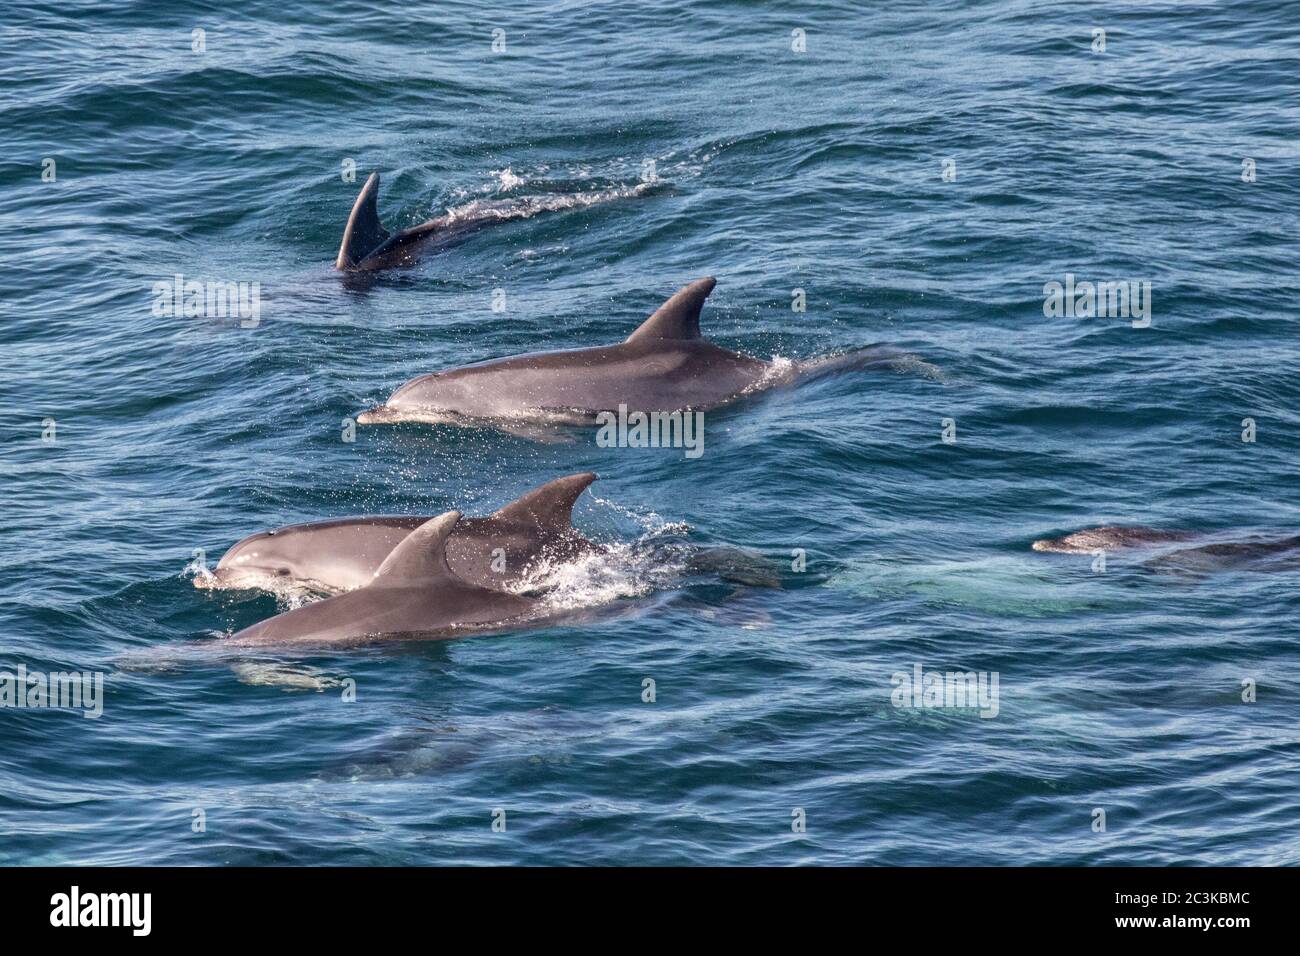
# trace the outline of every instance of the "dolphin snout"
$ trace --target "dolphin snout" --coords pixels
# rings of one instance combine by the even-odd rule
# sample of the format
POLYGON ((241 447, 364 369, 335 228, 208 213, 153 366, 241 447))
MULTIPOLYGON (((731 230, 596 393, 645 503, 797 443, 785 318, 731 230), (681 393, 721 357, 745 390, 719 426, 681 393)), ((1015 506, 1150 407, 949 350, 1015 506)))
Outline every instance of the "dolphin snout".
POLYGON ((214 570, 200 569, 193 576, 192 583, 195 588, 213 590, 222 589, 226 584, 223 574, 224 569, 219 566, 214 570))

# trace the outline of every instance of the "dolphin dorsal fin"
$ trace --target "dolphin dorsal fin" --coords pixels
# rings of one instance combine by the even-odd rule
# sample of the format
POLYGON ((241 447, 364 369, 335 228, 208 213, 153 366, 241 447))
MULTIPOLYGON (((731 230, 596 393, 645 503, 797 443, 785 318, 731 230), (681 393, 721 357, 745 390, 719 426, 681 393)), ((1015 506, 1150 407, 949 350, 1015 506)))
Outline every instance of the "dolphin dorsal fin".
POLYGON ((701 338, 699 323, 700 315, 704 302, 717 284, 714 277, 705 277, 689 284, 676 293, 636 329, 628 339, 627 343, 654 340, 692 340, 701 338))
POLYGON ((593 472, 584 472, 559 478, 535 489, 494 513, 492 518, 518 524, 534 525, 541 529, 566 531, 572 528, 572 510, 577 498, 598 478, 593 472))
POLYGON ((462 515, 457 511, 449 511, 421 524, 396 546, 382 563, 368 586, 380 585, 385 586, 423 584, 433 580, 455 577, 447 561, 446 552, 447 539, 462 515))
POLYGON ((377 211, 377 198, 381 176, 377 171, 372 173, 363 186, 355 202, 346 225, 336 264, 337 269, 346 270, 356 267, 364 258, 390 237, 380 222, 377 211))

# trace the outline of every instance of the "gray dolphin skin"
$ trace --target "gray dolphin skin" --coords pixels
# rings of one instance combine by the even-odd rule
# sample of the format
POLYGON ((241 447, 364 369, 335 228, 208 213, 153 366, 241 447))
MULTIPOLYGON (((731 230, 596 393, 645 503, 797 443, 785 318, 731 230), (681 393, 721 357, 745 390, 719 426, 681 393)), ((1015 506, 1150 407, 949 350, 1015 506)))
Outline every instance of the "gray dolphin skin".
POLYGON ((1195 533, 1186 531, 1158 529, 1144 526, 1129 526, 1107 525, 1071 533, 1061 537, 1035 540, 1031 546, 1034 551, 1065 553, 1090 553, 1097 550, 1113 550, 1156 546, 1160 544, 1190 540, 1196 537, 1195 533))
POLYGON ((1100 550, 1144 550, 1161 552, 1143 561, 1141 567, 1154 572, 1188 576, 1197 576, 1224 570, 1280 570, 1300 566, 1300 535, 1278 538, 1260 537, 1232 540, 1223 540, 1183 547, 1174 547, 1210 537, 1206 533, 1174 529, 1159 529, 1142 526, 1102 526, 1075 532, 1058 538, 1040 539, 1031 543, 1034 551, 1076 554, 1091 553, 1100 550))
POLYGON ((645 192, 648 183, 629 188, 498 200, 477 200, 410 228, 391 234, 381 223, 377 208, 380 174, 374 171, 361 189, 347 221, 335 265, 336 270, 347 272, 368 272, 413 264, 423 252, 455 242, 491 224, 531 217, 542 212, 584 207, 645 192))
POLYGON ((367 180, 357 198, 347 221, 335 266, 340 271, 371 271, 414 262, 422 247, 436 238, 448 239, 464 235, 485 224, 481 221, 454 222, 448 214, 395 233, 389 233, 380 222, 376 205, 381 175, 374 171, 367 180))
POLYGON ((587 423, 603 412, 616 412, 622 404, 630 412, 659 413, 718 409, 764 389, 813 375, 895 360, 898 355, 871 349, 806 363, 768 362, 724 349, 701 338, 700 317, 703 304, 717 283, 713 277, 704 277, 682 288, 635 330, 624 342, 615 345, 535 353, 488 361, 419 377, 399 387, 383 405, 358 415, 361 424, 410 421, 467 425, 527 421, 569 424, 587 423))
MULTIPOLYGON (((329 592, 347 591, 367 585, 393 549, 433 516, 361 516, 292 525, 251 535, 229 549, 211 574, 195 576, 195 587, 211 589, 246 588, 274 590, 287 587, 329 592)), ((595 473, 585 472, 559 478, 529 492, 486 518, 466 518, 457 523, 446 544, 447 561, 458 579, 484 587, 507 588, 523 580, 541 561, 569 561, 600 550, 572 526, 572 510, 578 497, 597 479, 595 473)))
POLYGON ((443 639, 520 625, 539 614, 540 601, 469 583, 455 575, 448 563, 446 545, 461 514, 454 510, 425 522, 404 538, 383 561, 368 584, 363 587, 283 613, 236 633, 228 642, 233 647, 290 645, 353 646, 374 642, 443 639))
POLYGON ((1198 576, 1221 571, 1249 570, 1254 571, 1275 571, 1292 569, 1300 566, 1300 535, 1283 538, 1271 538, 1220 542, 1194 547, 1177 549, 1144 562, 1143 568, 1160 573, 1187 576, 1198 576))

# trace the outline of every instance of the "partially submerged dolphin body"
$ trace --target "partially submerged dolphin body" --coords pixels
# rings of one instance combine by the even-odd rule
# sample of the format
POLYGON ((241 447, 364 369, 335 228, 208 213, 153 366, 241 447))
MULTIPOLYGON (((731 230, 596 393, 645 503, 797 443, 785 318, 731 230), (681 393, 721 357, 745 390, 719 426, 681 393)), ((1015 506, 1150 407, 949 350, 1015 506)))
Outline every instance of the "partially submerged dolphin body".
MULTIPOLYGON (((230 548, 211 574, 195 576, 196 588, 252 588, 270 590, 301 588, 326 592, 344 592, 367 585, 394 548, 417 528, 430 521, 433 516, 364 516, 297 524, 251 535, 230 548)), ((577 499, 596 479, 595 473, 585 472, 556 479, 528 493, 487 517, 457 521, 446 543, 447 562, 456 576, 466 582, 488 588, 507 588, 522 581, 541 561, 570 561, 599 549, 572 526, 572 510, 577 499)))
POLYGON ((547 196, 533 196, 501 200, 477 200, 420 224, 391 234, 381 223, 377 209, 380 174, 374 171, 362 187, 347 221, 335 266, 341 272, 363 272, 413 264, 420 254, 432 246, 441 246, 458 240, 492 223, 529 218, 541 212, 583 207, 643 193, 650 184, 646 183, 623 189, 617 188, 547 196))
POLYGON ((1116 550, 1126 548, 1149 547, 1171 542, 1185 541, 1196 537, 1194 532, 1160 529, 1142 526, 1107 525, 1071 533, 1057 538, 1035 540, 1031 546, 1034 551, 1065 553, 1091 553, 1098 550, 1116 550))
POLYGON ((1195 547, 1181 548, 1148 560, 1143 564, 1147 569, 1160 573, 1188 576, 1196 576, 1213 572, 1238 570, 1275 571, 1300 567, 1300 535, 1283 538, 1264 538, 1251 540, 1218 542, 1195 547))
POLYGON ((1224 540, 1184 547, 1174 546, 1205 539, 1207 534, 1188 530, 1158 529, 1142 526, 1103 526, 1076 532, 1057 538, 1035 540, 1032 545, 1033 550, 1075 554, 1114 550, 1162 551, 1142 562, 1142 567, 1155 572, 1185 575, 1199 575, 1217 571, 1244 569, 1261 570, 1277 570, 1300 566, 1300 536, 1277 538, 1260 537, 1232 540, 1224 540))
POLYGON ((714 410, 766 389, 818 374, 895 362, 900 354, 875 348, 807 362, 765 361, 719 347, 704 339, 699 329, 702 306, 717 282, 710 276, 684 286, 622 342, 615 345, 535 353, 478 363, 416 378, 397 389, 385 404, 356 416, 359 423, 415 421, 468 425, 528 421, 569 424, 588 423, 601 413, 625 409, 646 414, 714 410))
POLYGON ((283 613, 240 631, 229 640, 229 646, 300 645, 349 646, 381 641, 449 638, 522 624, 541 614, 541 601, 467 582, 455 574, 448 563, 446 545, 461 515, 453 510, 419 525, 394 548, 363 587, 283 613))

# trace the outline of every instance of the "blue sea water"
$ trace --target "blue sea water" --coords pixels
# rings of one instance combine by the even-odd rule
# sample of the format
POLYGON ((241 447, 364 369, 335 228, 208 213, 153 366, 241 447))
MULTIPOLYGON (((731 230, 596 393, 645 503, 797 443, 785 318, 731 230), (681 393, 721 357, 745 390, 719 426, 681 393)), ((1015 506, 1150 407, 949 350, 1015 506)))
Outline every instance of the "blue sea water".
POLYGON ((0 862, 32 864, 1294 864, 1300 862, 1300 647, 1295 568, 1161 576, 1118 551, 1096 572, 1092 556, 1034 553, 1033 539, 1105 523, 1145 524, 1234 536, 1296 533, 1300 342, 1296 334, 1300 47, 1294 4, 1269 0, 1194 2, 578 3, 16 2, 0 31, 0 276, 4 518, 0 525, 0 669, 104 672, 104 715, 0 708, 0 862), (246 533, 292 522, 361 513, 486 513, 545 480, 589 468, 601 476, 575 514, 584 531, 610 541, 721 543, 761 552, 782 571, 782 588, 750 588, 635 561, 565 585, 590 619, 522 633, 328 654, 213 655, 225 635, 288 607, 288 599, 193 588, 195 549, 210 564, 246 533), (342 423, 414 375, 502 355, 620 341, 668 295, 706 273, 720 279, 702 317, 706 336, 744 353, 797 359, 885 343, 929 363, 825 378, 707 418, 705 451, 598 448, 593 430, 546 442, 480 429, 414 425, 361 428, 345 443, 342 423), (501 224, 369 284, 343 283, 331 267, 356 190, 370 169, 384 172, 380 214, 394 228, 476 202, 636 188, 650 162, 659 181, 642 195, 501 224), (260 322, 153 314, 153 285, 173 277, 260 283, 260 322), (1043 287, 1077 279, 1150 281, 1151 322, 1044 315, 1043 287), (894 675, 916 668, 997 673, 998 713, 894 706, 894 675))

